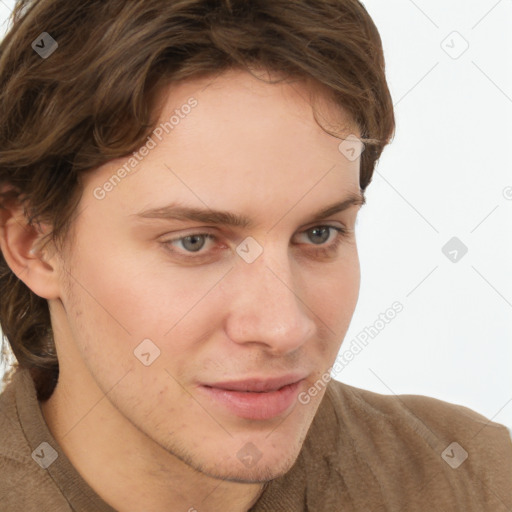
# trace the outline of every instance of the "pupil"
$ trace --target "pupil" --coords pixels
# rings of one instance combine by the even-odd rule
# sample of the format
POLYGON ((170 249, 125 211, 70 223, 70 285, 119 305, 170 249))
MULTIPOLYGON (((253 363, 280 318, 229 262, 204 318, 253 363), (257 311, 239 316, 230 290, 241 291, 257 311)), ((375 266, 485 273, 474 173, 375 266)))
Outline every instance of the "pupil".
MULTIPOLYGON (((311 231, 314 233, 319 231, 323 231, 325 236, 321 237, 323 239, 319 242, 325 242, 329 237, 329 229, 331 229, 327 227, 323 227, 321 228, 315 228, 311 231)), ((312 236, 317 236, 315 235, 314 235, 312 236)))
POLYGON ((190 249, 193 251, 197 251, 201 249, 203 247, 204 243, 204 237, 201 235, 192 235, 194 236, 189 236, 185 237, 183 242, 184 246, 188 249, 190 249), (203 243, 197 244, 196 242, 201 239, 202 239, 203 243), (193 242, 188 247, 187 246, 188 242, 193 242))

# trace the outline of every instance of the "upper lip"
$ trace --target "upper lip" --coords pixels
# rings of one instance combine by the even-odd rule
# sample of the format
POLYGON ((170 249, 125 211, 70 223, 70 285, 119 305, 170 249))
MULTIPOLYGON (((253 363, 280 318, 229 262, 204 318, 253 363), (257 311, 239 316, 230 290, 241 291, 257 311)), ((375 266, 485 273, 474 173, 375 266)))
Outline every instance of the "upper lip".
POLYGON ((203 386, 211 387, 231 391, 239 391, 262 392, 275 391, 287 385, 293 384, 305 378, 305 376, 299 375, 285 375, 287 376, 275 377, 269 377, 253 378, 235 381, 228 381, 203 384, 203 386))

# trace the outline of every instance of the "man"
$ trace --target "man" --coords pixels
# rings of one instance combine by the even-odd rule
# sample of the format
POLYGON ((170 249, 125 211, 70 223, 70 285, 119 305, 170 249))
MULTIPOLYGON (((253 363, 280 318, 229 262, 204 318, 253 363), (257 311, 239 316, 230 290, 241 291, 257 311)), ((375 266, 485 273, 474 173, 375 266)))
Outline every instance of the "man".
POLYGON ((394 121, 379 34, 358 0, 250 1, 162 0, 89 2, 45 0, 19 3, 13 28, 0 47, 0 106, 6 123, 0 130, 0 179, 3 195, 0 238, 2 257, 0 322, 19 364, 1 398, 0 489, 4 511, 183 511, 476 510, 512 510, 512 444, 505 428, 466 408, 421 396, 383 396, 330 380, 330 372, 356 306, 360 277, 354 225, 377 159, 393 134, 394 121))

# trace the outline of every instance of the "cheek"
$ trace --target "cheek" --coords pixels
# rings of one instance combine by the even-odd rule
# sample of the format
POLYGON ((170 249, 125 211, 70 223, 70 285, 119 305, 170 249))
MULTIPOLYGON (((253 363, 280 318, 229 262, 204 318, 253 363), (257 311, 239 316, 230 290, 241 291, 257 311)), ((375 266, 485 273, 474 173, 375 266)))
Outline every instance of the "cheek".
POLYGON ((201 345, 201 341, 216 325, 218 306, 211 298, 216 294, 208 293, 225 273, 225 269, 202 271, 189 269, 185 271, 168 264, 162 256, 155 257, 156 251, 121 250, 113 248, 100 259, 90 251, 82 251, 73 263, 73 278, 70 278, 71 293, 63 298, 71 330, 79 348, 90 366, 112 373, 114 360, 116 377, 132 369, 140 371, 143 367, 133 352, 148 338, 160 353, 155 362, 155 367, 165 364, 180 368, 186 368, 185 360, 192 359, 194 351, 201 345))
POLYGON ((358 300, 360 283, 360 267, 356 247, 351 247, 349 251, 345 252, 342 259, 323 268, 309 273, 307 280, 310 284, 307 287, 313 310, 331 329, 331 336, 335 334, 338 338, 346 330, 351 319, 358 300))
POLYGON ((162 336, 185 315, 208 289, 208 280, 195 276, 190 272, 181 272, 177 266, 172 266, 165 260, 163 251, 158 248, 142 250, 131 247, 123 247, 121 243, 113 243, 111 247, 105 248, 103 252, 82 251, 73 264, 73 274, 76 280, 73 284, 77 294, 83 298, 87 315, 99 314, 100 325, 106 322, 113 325, 114 329, 136 338, 142 336, 157 335, 162 336))

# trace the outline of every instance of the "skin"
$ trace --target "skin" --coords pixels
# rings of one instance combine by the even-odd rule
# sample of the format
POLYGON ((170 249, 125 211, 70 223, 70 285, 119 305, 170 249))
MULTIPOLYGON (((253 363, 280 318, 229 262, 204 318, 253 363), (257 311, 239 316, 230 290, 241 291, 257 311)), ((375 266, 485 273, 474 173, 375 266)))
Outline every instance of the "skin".
MULTIPOLYGON (((3 212, 0 246, 10 267, 36 294, 48 300, 60 366, 60 378, 52 397, 40 406, 50 430, 79 473, 104 500, 119 511, 153 510, 247 511, 262 493, 263 483, 287 473, 296 459, 324 392, 324 387, 306 406, 295 400, 289 412, 269 420, 247 420, 234 415, 200 393, 197 383, 272 377, 293 373, 306 375, 297 392, 307 391, 333 364, 356 307, 361 279, 354 228, 360 206, 356 205, 319 221, 311 222, 313 212, 343 199, 348 192, 359 194, 359 159, 352 163, 337 150, 340 140, 326 133, 315 123, 308 93, 312 86, 299 82, 269 85, 242 71, 229 71, 213 79, 189 80, 163 92, 160 121, 166 120, 193 95, 199 103, 103 200, 93 195, 127 159, 114 160, 84 175, 84 192, 69 243, 63 252, 33 249, 50 227, 42 224, 36 229, 25 228, 21 210, 15 206, 3 212), (188 206, 234 211, 252 218, 254 226, 247 228, 186 221, 135 218, 136 213, 176 201, 188 206), (250 235, 264 250, 252 264, 239 257, 235 249, 250 235), (151 339, 161 354, 147 367, 133 353, 143 339, 151 339), (347 228, 348 233, 329 254, 318 254, 319 248, 333 246, 338 232, 314 233, 311 228, 327 225, 347 228), (237 454, 249 441, 257 447, 262 458, 250 468, 242 464, 237 454), (197 254, 182 240, 169 243, 169 239, 207 232, 216 239, 199 239, 197 254)), ((320 99, 315 106, 321 120, 350 122, 347 115, 320 99)))

